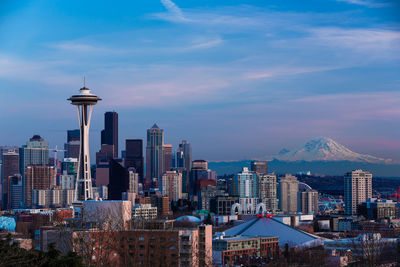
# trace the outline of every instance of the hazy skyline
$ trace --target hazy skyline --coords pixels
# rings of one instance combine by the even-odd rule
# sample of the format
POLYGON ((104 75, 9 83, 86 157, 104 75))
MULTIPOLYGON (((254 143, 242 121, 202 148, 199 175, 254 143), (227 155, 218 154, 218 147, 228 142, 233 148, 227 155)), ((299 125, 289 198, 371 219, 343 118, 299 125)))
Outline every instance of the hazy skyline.
POLYGON ((34 134, 39 134, 54 146, 62 147, 66 139, 66 130, 78 128, 76 110, 66 99, 79 91, 86 74, 86 85, 103 100, 94 109, 91 128, 91 154, 99 149, 100 135, 104 122, 104 112, 113 110, 119 113, 119 148, 124 150, 126 138, 145 138, 146 130, 156 122, 165 132, 165 142, 176 147, 183 138, 192 144, 194 157, 210 160, 238 160, 273 155, 283 148, 294 149, 313 137, 327 136, 357 152, 400 160, 400 33, 399 4, 394 1, 355 0, 275 1, 148 0, 111 4, 107 1, 1 1, 0 6, 0 145, 22 145, 34 134))

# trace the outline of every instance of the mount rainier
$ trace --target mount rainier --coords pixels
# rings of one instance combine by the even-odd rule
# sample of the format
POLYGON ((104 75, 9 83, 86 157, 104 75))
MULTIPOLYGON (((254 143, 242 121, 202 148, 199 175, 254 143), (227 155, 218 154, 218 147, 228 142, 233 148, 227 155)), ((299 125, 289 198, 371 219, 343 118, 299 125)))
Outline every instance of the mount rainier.
POLYGON ((387 164, 394 162, 390 159, 379 158, 374 156, 354 152, 330 138, 324 137, 320 137, 312 139, 302 146, 297 149, 292 151, 285 149, 280 152, 272 158, 282 161, 344 161, 387 164))

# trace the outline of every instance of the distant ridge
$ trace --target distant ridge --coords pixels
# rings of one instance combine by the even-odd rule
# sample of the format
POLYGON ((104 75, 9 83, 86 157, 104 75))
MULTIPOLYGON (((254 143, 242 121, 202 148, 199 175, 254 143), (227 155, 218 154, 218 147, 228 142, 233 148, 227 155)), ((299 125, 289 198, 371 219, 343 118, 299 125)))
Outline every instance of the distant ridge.
POLYGON ((281 150, 278 154, 267 158, 271 159, 276 159, 282 161, 287 161, 291 162, 296 161, 343 161, 358 162, 371 163, 388 164, 393 163, 393 160, 381 158, 365 154, 356 153, 342 145, 330 138, 324 137, 317 138, 313 138, 302 146, 296 149, 291 151, 286 149, 281 150))

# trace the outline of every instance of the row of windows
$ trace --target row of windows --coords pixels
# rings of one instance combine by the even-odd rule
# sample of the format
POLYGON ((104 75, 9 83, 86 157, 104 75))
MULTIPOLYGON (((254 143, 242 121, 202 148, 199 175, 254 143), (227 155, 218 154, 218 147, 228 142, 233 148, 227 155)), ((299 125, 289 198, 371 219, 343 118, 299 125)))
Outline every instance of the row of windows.
MULTIPOLYGON (((139 238, 138 236, 138 241, 142 241, 141 242, 145 241, 145 237, 144 236, 140 236, 139 238)), ((135 238, 131 237, 127 238, 126 239, 130 242, 136 241, 135 240, 135 238)), ((165 242, 166 240, 166 238, 165 237, 161 237, 159 238, 158 238, 161 242, 165 242)), ((155 241, 157 239, 156 237, 152 236, 148 239, 151 241, 155 241)), ((177 240, 175 239, 177 238, 173 237, 169 239, 169 241, 174 242, 177 240)))

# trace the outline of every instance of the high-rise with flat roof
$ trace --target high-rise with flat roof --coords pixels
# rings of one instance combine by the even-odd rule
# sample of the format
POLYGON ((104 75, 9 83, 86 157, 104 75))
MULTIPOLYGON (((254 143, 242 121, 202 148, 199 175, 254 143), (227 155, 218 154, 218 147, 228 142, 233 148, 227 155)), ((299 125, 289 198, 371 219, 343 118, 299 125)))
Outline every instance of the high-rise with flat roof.
POLYGON ((124 192, 128 192, 130 189, 130 176, 129 169, 126 168, 122 165, 124 165, 122 161, 117 161, 117 159, 111 159, 109 164, 109 172, 108 195, 108 199, 111 200, 122 200, 122 193, 124 192))
POLYGON ((141 139, 128 139, 126 140, 125 155, 125 167, 127 168, 131 168, 131 167, 135 168, 135 169, 139 176, 139 183, 143 184, 144 180, 144 168, 143 147, 143 140, 141 139))
POLYGON ((145 183, 148 188, 153 182, 158 182, 161 178, 163 171, 163 155, 164 135, 164 131, 157 126, 157 124, 154 124, 151 129, 147 129, 147 135, 146 158, 146 181, 145 183))
POLYGON ((3 208, 7 208, 8 207, 9 193, 9 189, 10 185, 9 182, 11 177, 15 175, 20 173, 19 160, 19 154, 16 152, 11 152, 6 152, 2 154, 2 160, 3 164, 1 178, 2 176, 2 196, 3 208))
POLYGON ((78 129, 74 129, 76 130, 68 130, 67 133, 67 141, 64 145, 64 151, 65 149, 64 156, 66 158, 74 158, 78 159, 79 158, 80 140, 80 130, 78 129))
POLYGON ((49 162, 49 147, 48 143, 42 138, 38 135, 34 135, 27 143, 27 144, 23 146, 19 149, 20 161, 20 172, 23 178, 26 171, 27 165, 47 165, 49 162))
POLYGON ((113 145, 113 158, 117 158, 118 156, 118 113, 114 111, 112 112, 105 112, 104 130, 101 131, 101 144, 113 145))
POLYGON ((251 164, 251 171, 252 171, 260 175, 264 175, 267 174, 267 161, 252 161, 251 164))
POLYGON ((271 175, 265 174, 263 175, 259 175, 259 196, 261 200, 266 206, 267 210, 269 210, 274 211, 278 209, 277 188, 276 175, 270 174, 271 175))
POLYGON ((357 206, 363 202, 367 201, 367 199, 372 197, 372 174, 361 170, 354 170, 354 171, 346 173, 344 177, 344 196, 345 210, 345 214, 350 215, 355 215, 357 212, 357 206))
POLYGON ((255 172, 249 171, 247 167, 244 167, 242 172, 237 174, 237 176, 235 176, 235 183, 236 195, 237 195, 241 198, 258 198, 259 196, 259 178, 257 174, 255 172))
POLYGON ((173 157, 172 145, 170 144, 164 144, 162 150, 163 148, 163 173, 164 173, 171 170, 172 166, 172 155, 173 157))
POLYGON ((8 200, 7 208, 10 209, 15 209, 22 208, 23 206, 23 187, 22 178, 20 174, 9 177, 8 200))
POLYGON ((176 154, 176 167, 181 168, 182 170, 182 189, 184 193, 190 192, 189 191, 188 189, 189 185, 189 179, 192 166, 192 151, 191 144, 186 141, 187 140, 182 140, 181 145, 180 143, 176 154))
POLYGON ((171 201, 177 201, 182 198, 182 173, 181 173, 174 171, 168 171, 164 173, 162 177, 161 190, 163 196, 168 196, 171 201))
POLYGON ((28 165, 27 168, 27 172, 25 177, 24 186, 24 199, 25 207, 32 207, 32 190, 46 190, 50 189, 56 185, 56 170, 54 166, 40 165, 28 165))
POLYGON ((296 177, 288 174, 286 174, 286 176, 280 179, 279 184, 279 207, 281 211, 287 214, 295 214, 297 213, 298 203, 298 193, 299 183, 296 177))
POLYGON ((305 191, 299 192, 299 211, 301 211, 303 215, 304 214, 313 214, 318 212, 318 204, 319 196, 318 191, 314 190, 307 190, 305 191))
MULTIPOLYGON (((39 135, 34 135, 24 146, 20 147, 19 151, 20 161, 20 172, 24 186, 23 191, 24 189, 24 196, 26 196, 26 189, 25 184, 26 186, 25 179, 27 170, 27 166, 32 165, 38 165, 47 166, 49 163, 49 144, 39 135)), ((27 192, 29 194, 32 192, 27 192)))

